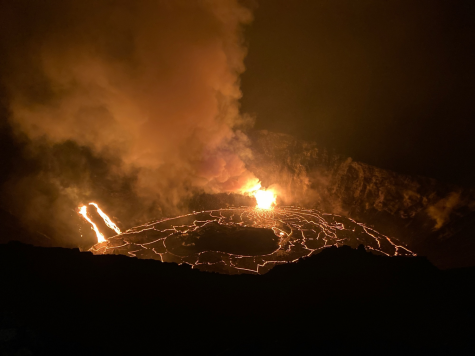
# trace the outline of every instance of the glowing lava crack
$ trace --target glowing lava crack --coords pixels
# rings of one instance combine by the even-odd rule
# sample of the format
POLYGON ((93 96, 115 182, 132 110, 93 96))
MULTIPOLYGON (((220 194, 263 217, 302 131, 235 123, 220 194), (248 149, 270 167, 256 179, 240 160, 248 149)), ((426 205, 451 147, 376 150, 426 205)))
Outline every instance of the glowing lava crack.
POLYGON ((362 244, 369 250, 390 256, 415 254, 394 240, 366 226, 351 219, 336 215, 322 213, 318 211, 291 207, 281 207, 268 210, 256 208, 241 207, 235 208, 205 211, 152 222, 126 231, 92 247, 91 251, 95 254, 120 254, 147 259, 155 259, 165 262, 186 263, 197 269, 230 274, 245 273, 265 273, 277 264, 294 262, 301 258, 318 252, 322 249, 331 246, 349 245, 355 248, 362 244))

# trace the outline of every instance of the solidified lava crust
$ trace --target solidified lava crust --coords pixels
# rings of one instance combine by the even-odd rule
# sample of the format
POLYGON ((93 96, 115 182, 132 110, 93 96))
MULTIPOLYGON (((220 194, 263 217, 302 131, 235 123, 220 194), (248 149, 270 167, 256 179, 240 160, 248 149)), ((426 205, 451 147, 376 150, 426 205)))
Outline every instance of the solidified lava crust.
POLYGON ((397 241, 349 218, 331 214, 325 214, 315 210, 290 207, 283 207, 267 210, 245 207, 197 212, 169 219, 155 221, 131 229, 91 248, 93 254, 119 254, 146 259, 155 259, 164 262, 186 263, 200 270, 230 274, 251 273, 264 274, 277 264, 292 262, 311 255, 331 246, 348 245, 355 248, 363 244, 366 250, 390 256, 405 255, 411 256, 415 254, 397 241))

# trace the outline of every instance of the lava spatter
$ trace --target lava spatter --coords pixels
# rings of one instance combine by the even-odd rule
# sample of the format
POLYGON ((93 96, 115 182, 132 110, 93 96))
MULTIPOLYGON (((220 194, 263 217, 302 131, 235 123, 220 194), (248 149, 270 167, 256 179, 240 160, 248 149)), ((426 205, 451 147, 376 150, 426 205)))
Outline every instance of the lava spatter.
POLYGON ((94 246, 89 250, 96 254, 121 254, 139 258, 159 260, 165 262, 185 263, 200 270, 230 274, 253 273, 264 274, 277 264, 294 262, 303 257, 309 256, 327 247, 347 245, 355 248, 361 244, 373 252, 391 256, 405 255, 414 256, 413 252, 393 239, 349 218, 337 215, 321 213, 317 210, 292 207, 277 207, 271 210, 246 207, 197 212, 172 218, 155 221, 128 230, 94 246))

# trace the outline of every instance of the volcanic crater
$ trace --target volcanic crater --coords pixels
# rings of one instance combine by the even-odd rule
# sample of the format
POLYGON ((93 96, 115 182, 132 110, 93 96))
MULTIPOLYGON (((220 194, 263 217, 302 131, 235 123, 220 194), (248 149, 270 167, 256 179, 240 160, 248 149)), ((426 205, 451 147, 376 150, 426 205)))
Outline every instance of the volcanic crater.
POLYGON ((316 253, 331 246, 349 245, 355 248, 362 244, 366 249, 378 254, 391 256, 402 255, 414 256, 414 253, 394 238, 390 238, 363 224, 342 216, 322 213, 317 210, 292 207, 280 207, 268 210, 249 207, 240 207, 203 211, 173 218, 154 221, 128 230, 92 247, 91 251, 96 254, 119 254, 146 259, 155 259, 164 262, 184 263, 201 270, 230 274, 253 273, 263 274, 278 264, 293 262, 316 253))

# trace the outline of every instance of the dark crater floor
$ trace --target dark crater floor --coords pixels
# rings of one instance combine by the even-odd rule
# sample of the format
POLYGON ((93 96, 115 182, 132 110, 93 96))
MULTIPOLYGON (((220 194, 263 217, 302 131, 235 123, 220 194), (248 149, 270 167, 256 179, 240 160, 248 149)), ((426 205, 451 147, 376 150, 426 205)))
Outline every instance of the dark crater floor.
POLYGON ((212 251, 244 256, 254 256, 270 254, 279 249, 279 244, 280 238, 275 235, 273 231, 269 229, 249 227, 244 227, 237 225, 222 225, 215 221, 203 225, 200 229, 181 234, 169 236, 165 241, 168 251, 179 256, 187 256, 208 251, 212 251))

